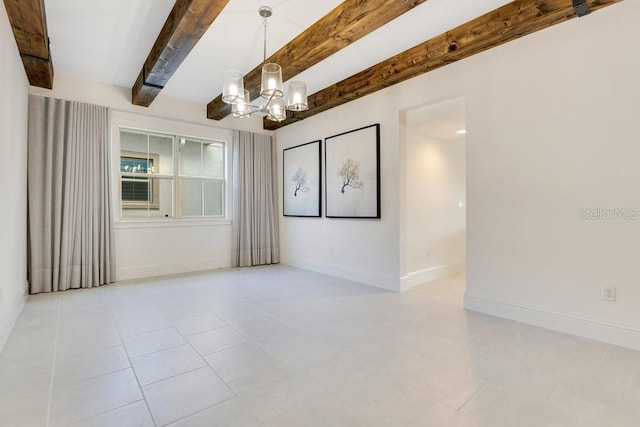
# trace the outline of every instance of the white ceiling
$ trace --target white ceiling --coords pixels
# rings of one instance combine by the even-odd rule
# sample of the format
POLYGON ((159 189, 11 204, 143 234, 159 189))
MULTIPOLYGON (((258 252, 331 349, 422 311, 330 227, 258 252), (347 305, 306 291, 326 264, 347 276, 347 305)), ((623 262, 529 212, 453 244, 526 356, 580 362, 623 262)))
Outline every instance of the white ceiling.
MULTIPOLYGON (((51 52, 56 73, 72 75, 119 86, 132 87, 145 59, 174 3, 174 0, 45 0, 51 52)), ((221 93, 223 71, 229 69, 236 69, 246 73, 262 62, 262 19, 257 12, 259 5, 270 5, 275 13, 269 20, 267 55, 271 55, 339 4, 342 0, 231 0, 201 39, 168 83, 162 94, 206 104, 221 93)), ((433 37, 509 2, 508 0, 429 0, 296 77, 307 81, 308 93, 313 93, 433 37)))

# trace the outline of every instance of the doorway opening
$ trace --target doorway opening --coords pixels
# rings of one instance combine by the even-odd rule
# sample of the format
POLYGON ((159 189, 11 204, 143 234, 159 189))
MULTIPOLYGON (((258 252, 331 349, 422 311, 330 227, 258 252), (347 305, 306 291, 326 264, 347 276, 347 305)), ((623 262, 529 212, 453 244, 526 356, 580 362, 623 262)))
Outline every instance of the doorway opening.
POLYGON ((404 112, 406 169, 406 223, 405 260, 406 276, 403 285, 404 289, 447 277, 454 277, 464 285, 464 273, 466 262, 466 150, 467 136, 465 99, 460 97, 428 105, 417 107, 404 112))

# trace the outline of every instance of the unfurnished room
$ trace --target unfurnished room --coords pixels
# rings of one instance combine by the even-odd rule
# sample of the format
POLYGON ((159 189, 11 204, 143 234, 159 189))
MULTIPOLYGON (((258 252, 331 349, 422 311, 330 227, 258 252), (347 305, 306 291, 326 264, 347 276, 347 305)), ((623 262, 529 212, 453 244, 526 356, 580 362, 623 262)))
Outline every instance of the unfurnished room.
POLYGON ((635 129, 640 117, 640 0, 3 0, 0 4, 0 334, 0 426, 5 427, 414 427, 637 427, 640 423, 640 140, 635 129))

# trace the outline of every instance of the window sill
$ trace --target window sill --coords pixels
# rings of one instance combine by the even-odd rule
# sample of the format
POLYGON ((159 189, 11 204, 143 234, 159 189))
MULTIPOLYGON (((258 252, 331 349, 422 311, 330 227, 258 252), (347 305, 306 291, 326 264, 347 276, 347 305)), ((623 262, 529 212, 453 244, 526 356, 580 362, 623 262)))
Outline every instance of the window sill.
POLYGON ((116 221, 114 225, 115 229, 127 229, 150 228, 168 228, 191 227, 227 226, 232 224, 232 221, 228 219, 167 219, 160 218, 156 219, 147 219, 139 220, 135 219, 129 220, 124 219, 116 221))

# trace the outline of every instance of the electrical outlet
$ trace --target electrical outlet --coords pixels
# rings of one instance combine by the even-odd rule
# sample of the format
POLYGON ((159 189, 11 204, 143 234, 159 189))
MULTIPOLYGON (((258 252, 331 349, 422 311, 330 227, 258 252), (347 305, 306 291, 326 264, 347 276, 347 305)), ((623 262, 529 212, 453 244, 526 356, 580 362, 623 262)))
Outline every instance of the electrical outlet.
POLYGON ((603 301, 614 302, 616 301, 616 287, 614 286, 603 286, 602 289, 602 299, 603 301))

